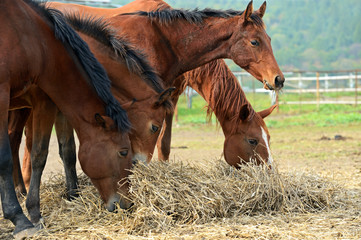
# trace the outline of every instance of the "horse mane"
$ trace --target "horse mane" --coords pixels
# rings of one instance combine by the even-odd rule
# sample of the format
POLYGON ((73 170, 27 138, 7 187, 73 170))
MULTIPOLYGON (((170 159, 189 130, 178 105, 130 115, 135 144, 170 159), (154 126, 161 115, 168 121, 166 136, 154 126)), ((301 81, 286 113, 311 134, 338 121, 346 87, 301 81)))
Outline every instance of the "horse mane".
POLYGON ((184 76, 186 80, 186 85, 191 86, 190 82, 192 79, 203 78, 202 76, 211 76, 211 78, 207 78, 211 81, 211 93, 207 102, 209 103, 207 109, 207 117, 211 117, 213 111, 221 123, 226 119, 231 121, 232 133, 236 133, 237 127, 241 123, 240 114, 240 110, 243 105, 247 105, 250 112, 248 119, 248 121, 252 120, 255 115, 255 112, 253 108, 246 98, 246 96, 237 79, 229 69, 223 60, 218 59, 191 71, 186 72, 184 76))
POLYGON ((139 76, 153 89, 158 93, 160 93, 164 90, 162 86, 161 80, 154 70, 150 65, 147 60, 146 56, 142 53, 134 48, 130 43, 128 43, 124 37, 116 36, 111 28, 110 29, 109 23, 102 18, 97 18, 93 16, 88 15, 80 16, 80 14, 68 14, 64 16, 68 22, 75 30, 83 33, 94 38, 95 39, 111 49, 114 50, 115 54, 123 61, 124 61, 129 71, 139 76))
MULTIPOLYGON (((229 18, 242 15, 244 11, 238 11, 230 9, 228 10, 217 10, 208 8, 201 10, 197 8, 192 10, 182 9, 162 9, 158 8, 157 10, 148 12, 144 11, 139 11, 131 13, 124 13, 118 15, 134 15, 145 16, 149 18, 153 21, 156 20, 160 23, 165 25, 173 22, 177 20, 184 20, 192 24, 202 24, 204 19, 213 17, 224 18, 229 18)), ((264 28, 264 24, 262 18, 258 15, 252 12, 251 19, 256 25, 264 28)))
POLYGON ((43 4, 38 3, 32 0, 23 0, 31 7, 53 25, 55 37, 61 41, 66 47, 66 49, 71 49, 84 69, 88 76, 86 80, 90 86, 94 89, 99 98, 104 102, 105 106, 106 114, 113 119, 119 131, 126 132, 130 130, 131 125, 126 112, 112 94, 111 90, 111 82, 108 77, 106 72, 102 66, 93 55, 88 46, 79 36, 67 23, 63 15, 60 11, 47 7, 43 4))

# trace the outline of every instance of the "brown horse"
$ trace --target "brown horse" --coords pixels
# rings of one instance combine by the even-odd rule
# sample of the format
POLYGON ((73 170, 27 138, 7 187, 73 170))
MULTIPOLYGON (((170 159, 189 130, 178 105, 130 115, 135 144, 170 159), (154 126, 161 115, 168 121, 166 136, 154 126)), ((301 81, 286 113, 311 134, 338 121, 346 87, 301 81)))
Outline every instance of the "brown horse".
MULTIPOLYGON (((222 57, 229 57, 264 83, 265 88, 278 89, 283 86, 284 78, 274 58, 268 35, 266 34, 262 18, 265 12, 266 4, 262 5, 259 10, 252 13, 252 3, 249 4, 245 12, 208 10, 200 11, 173 10, 163 1, 151 1, 141 0, 132 2, 132 8, 128 7, 125 9, 134 11, 143 9, 149 10, 162 8, 154 12, 141 12, 113 17, 115 10, 110 11, 105 9, 83 8, 84 12, 88 11, 110 18, 111 24, 115 30, 125 32, 137 46, 145 51, 149 58, 151 63, 161 75, 166 84, 174 85, 175 78, 188 70, 195 68, 214 59, 222 57), (210 40, 209 35, 213 35, 210 40)), ((168 159, 170 151, 171 127, 173 115, 167 115, 158 144, 159 159, 168 159)), ((73 8, 72 4, 57 4, 56 7, 65 12, 77 11, 80 7, 73 8)), ((172 100, 176 103, 179 95, 174 94, 172 100)), ((118 8, 119 13, 123 12, 122 8, 118 8)), ((241 153, 244 149, 237 149, 241 153)), ((252 145, 247 147, 251 149, 252 145)))
POLYGON ((265 88, 270 90, 283 88, 284 77, 275 60, 270 43, 270 39, 265 31, 265 27, 262 18, 266 9, 265 1, 258 11, 253 12, 252 0, 245 11, 223 11, 208 9, 202 11, 196 10, 191 11, 172 9, 166 2, 159 0, 137 0, 122 7, 113 9, 106 9, 83 6, 75 4, 68 4, 53 2, 48 2, 49 6, 56 8, 65 13, 72 13, 89 14, 109 18, 112 27, 120 32, 126 32, 128 36, 135 43, 142 43, 149 59, 152 64, 156 63, 156 68, 162 75, 162 79, 169 83, 182 73, 195 69, 194 65, 200 66, 215 59, 224 58, 231 58, 240 66, 252 74, 255 78, 264 83, 265 88), (162 60, 164 67, 156 60, 160 56, 165 56, 162 60), (124 24, 124 22, 136 24, 137 28, 124 24), (209 40, 207 33, 211 32, 216 32, 209 40), (194 53, 195 49, 199 50, 195 56, 186 53, 194 53), (225 23, 231 23, 228 27, 224 29, 225 23), (202 41, 192 41, 190 37, 202 41), (154 12, 144 12, 144 11, 158 10, 154 12), (141 31, 137 29, 147 29, 147 31, 141 31), (178 61, 182 65, 176 67, 178 61), (196 62, 197 57, 203 57, 196 62), (134 13, 126 13, 139 10, 134 13), (157 49, 149 49, 153 46, 157 49))
MULTIPOLYGON (((21 237, 34 233, 33 224, 27 219, 22 210, 16 197, 12 176, 12 159, 8 131, 8 110, 29 106, 29 100, 34 111, 40 112, 43 105, 50 103, 49 96, 69 120, 76 131, 80 140, 79 153, 79 159, 82 167, 97 188, 106 204, 111 205, 118 201, 123 208, 130 206, 128 200, 121 198, 117 191, 128 194, 128 183, 121 180, 128 176, 132 158, 129 137, 125 132, 129 131, 130 124, 125 112, 110 92, 110 82, 103 68, 93 56, 85 42, 66 24, 62 16, 58 11, 43 8, 33 1, 9 0, 3 0, 0 4, 1 9, 0 14, 2 42, 0 46, 0 141, 0 188, 2 207, 5 219, 9 219, 15 226, 14 235, 21 237), (28 94, 34 85, 40 94, 28 94), (123 184, 120 188, 119 181, 123 184)), ((32 222, 36 223, 40 220, 29 211, 32 222)))
POLYGON ((269 145, 270 136, 267 127, 262 119, 266 117, 274 110, 275 105, 267 109, 256 113, 248 101, 237 79, 229 69, 223 60, 217 60, 188 72, 179 77, 175 85, 180 92, 183 92, 186 86, 190 86, 195 90, 207 101, 208 105, 207 114, 210 118, 213 111, 218 120, 225 136, 224 149, 224 156, 227 163, 233 166, 238 167, 240 163, 252 161, 259 164, 266 162, 271 166, 273 161, 269 145))
MULTIPOLYGON (((112 90, 116 98, 126 108, 133 127, 129 134, 134 155, 133 161, 141 159, 145 161, 150 158, 157 140, 160 131, 160 127, 164 119, 166 113, 171 113, 173 109, 171 104, 168 100, 174 88, 163 90, 160 85, 160 80, 157 76, 142 58, 141 54, 129 47, 125 41, 112 35, 111 30, 106 27, 105 23, 97 19, 90 18, 83 20, 76 18, 68 19, 79 32, 80 36, 89 44, 90 48, 100 62, 106 64, 106 70, 112 81, 112 90), (153 87, 151 88, 144 82, 146 81, 153 87)), ((56 109, 50 108, 41 112, 44 116, 31 116, 27 123, 26 133, 27 137, 26 139, 27 153, 32 149, 31 154, 31 161, 29 155, 25 155, 23 172, 26 188, 29 184, 30 174, 31 176, 30 186, 27 201, 39 203, 39 194, 33 194, 34 189, 39 189, 40 178, 46 161, 48 145, 52 127, 56 113, 56 109), (32 132, 32 125, 40 121, 43 123, 39 124, 40 133, 32 132), (40 142, 32 142, 32 134, 44 136, 40 142), (43 119, 50 115, 54 117, 46 123, 43 119), (30 162, 35 162, 37 164, 30 169, 30 162)), ((77 178, 75 168, 75 153, 74 138, 71 125, 67 123, 66 119, 58 112, 55 124, 57 132, 59 143, 60 154, 64 163, 66 178, 68 198, 72 198, 77 196, 77 178)), ((11 131, 18 132, 25 126, 12 124, 13 128, 11 131)), ((13 112, 10 119, 16 119, 13 115, 18 113, 13 112)), ((20 112, 18 112, 22 118, 26 117, 20 112)), ((13 145, 18 146, 18 142, 13 145)))
MULTIPOLYGON (((112 82, 113 90, 115 96, 121 104, 126 104, 126 108, 133 127, 130 132, 130 136, 133 153, 133 161, 139 160, 150 161, 154 148, 156 142, 166 113, 170 114, 173 109, 172 104, 168 100, 174 88, 169 88, 164 91, 160 86, 160 80, 147 64, 141 57, 140 53, 132 49, 124 40, 115 38, 110 32, 110 30, 98 20, 92 19, 82 20, 74 16, 71 20, 73 26, 76 26, 81 36, 89 45, 91 49, 99 61, 104 64, 112 82), (88 31, 89 35, 91 29, 91 35, 96 37, 96 39, 86 34, 80 32, 88 31), (119 52, 119 49, 127 49, 127 51, 116 54, 113 52, 119 52), (144 79, 149 83, 154 88, 149 88, 144 79), (126 66, 124 62, 132 63, 126 66), (106 49, 104 43, 108 43, 106 49)), ((56 127, 61 155, 65 166, 67 166, 67 159, 71 159, 71 168, 75 170, 74 143, 71 126, 67 126, 66 119, 64 119, 59 112, 56 121, 56 127), (72 144, 69 148, 68 144, 72 144)), ((23 165, 23 172, 26 189, 29 185, 31 172, 30 159, 28 152, 32 145, 31 120, 27 124, 27 147, 23 165)), ((24 124, 12 124, 9 132, 21 134, 24 124)), ((69 198, 75 195, 74 190, 75 182, 71 187, 67 187, 69 194, 69 198)), ((20 114, 20 117, 12 117, 12 119, 25 118, 26 116, 20 112, 11 114, 20 114)), ((47 145, 42 145, 43 150, 35 150, 35 152, 40 153, 47 150, 47 145)), ((17 181, 22 192, 27 192, 21 186, 22 177, 17 181)), ((18 146, 19 136, 12 142, 14 146, 18 146)), ((39 159, 35 154, 32 158, 39 159)), ((18 148, 13 150, 18 153, 18 148)))

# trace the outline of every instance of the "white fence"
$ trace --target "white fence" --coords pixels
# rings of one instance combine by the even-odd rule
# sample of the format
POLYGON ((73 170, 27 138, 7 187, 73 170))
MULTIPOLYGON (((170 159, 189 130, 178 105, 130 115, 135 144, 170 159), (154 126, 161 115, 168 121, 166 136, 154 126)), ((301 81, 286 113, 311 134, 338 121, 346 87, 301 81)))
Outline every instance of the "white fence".
MULTIPOLYGON (((361 99, 361 81, 360 83, 361 70, 352 70, 350 71, 297 71, 284 73, 286 78, 285 85, 282 91, 282 94, 298 94, 300 99, 299 101, 280 101, 281 104, 318 104, 316 105, 325 104, 352 104, 357 105, 361 99), (302 100, 302 94, 314 94, 315 96, 313 100, 302 100)), ((263 89, 263 85, 257 81, 247 72, 234 72, 245 92, 252 92, 256 93, 261 92, 266 92, 267 90, 263 89)))

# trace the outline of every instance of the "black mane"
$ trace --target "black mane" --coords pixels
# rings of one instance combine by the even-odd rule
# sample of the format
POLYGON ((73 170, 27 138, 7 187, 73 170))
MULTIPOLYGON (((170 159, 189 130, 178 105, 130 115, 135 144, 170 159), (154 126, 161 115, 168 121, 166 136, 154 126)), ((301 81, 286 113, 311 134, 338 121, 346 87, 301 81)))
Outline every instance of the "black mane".
POLYGON ((153 69, 147 61, 145 56, 141 53, 135 49, 123 38, 115 35, 109 26, 109 24, 101 18, 97 18, 92 16, 81 16, 78 14, 65 15, 67 20, 74 29, 87 35, 92 37, 113 50, 120 59, 125 62, 126 66, 132 73, 136 74, 142 78, 146 83, 158 93, 164 92, 160 79, 153 69))
MULTIPOLYGON (((242 15, 244 11, 238 11, 230 9, 228 10, 217 10, 208 8, 201 10, 197 9, 192 10, 178 9, 158 9, 154 11, 149 12, 143 11, 139 11, 131 13, 124 13, 119 15, 134 15, 145 16, 149 18, 153 21, 156 20, 163 24, 168 24, 174 21, 179 20, 185 20, 190 23, 195 24, 203 23, 204 19, 212 17, 225 18, 229 18, 242 15)), ((261 17, 256 14, 251 14, 251 20, 258 26, 263 26, 264 25, 261 17)))
POLYGON ((33 9, 43 16, 53 25, 55 37, 70 47, 81 64, 88 76, 87 80, 89 85, 93 87, 99 98, 104 102, 105 106, 106 114, 113 119, 116 125, 120 131, 126 132, 130 130, 131 125, 126 112, 120 105, 118 101, 114 97, 111 92, 111 82, 108 77, 106 72, 102 66, 92 54, 88 46, 71 27, 67 24, 63 14, 59 11, 54 9, 48 8, 43 5, 31 0, 25 0, 33 9))

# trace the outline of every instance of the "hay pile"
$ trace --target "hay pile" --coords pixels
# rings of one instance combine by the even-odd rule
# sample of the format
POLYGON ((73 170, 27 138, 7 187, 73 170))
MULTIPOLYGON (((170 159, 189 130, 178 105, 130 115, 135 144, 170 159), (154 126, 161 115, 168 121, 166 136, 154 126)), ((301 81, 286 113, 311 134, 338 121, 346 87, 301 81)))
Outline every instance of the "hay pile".
POLYGON ((298 173, 280 174, 276 171, 271 171, 264 167, 248 165, 239 170, 230 167, 223 161, 219 161, 209 168, 205 167, 200 168, 182 164, 181 162, 165 163, 157 162, 146 166, 141 164, 135 168, 130 179, 132 183, 131 192, 134 202, 137 207, 135 216, 139 225, 133 229, 137 233, 145 233, 150 230, 160 232, 166 230, 171 226, 187 224, 204 224, 218 219, 238 217, 244 215, 249 215, 273 213, 302 213, 319 211, 338 207, 344 204, 342 200, 344 193, 340 187, 317 176, 298 173))
POLYGON ((37 238, 42 239, 56 239, 60 238, 79 239, 101 239, 142 236, 148 236, 154 233, 168 232, 176 228, 181 229, 185 226, 195 226, 201 224, 215 224, 235 218, 257 217, 267 215, 309 213, 338 208, 345 205, 346 192, 337 185, 315 175, 291 173, 281 174, 276 171, 272 172, 262 167, 250 166, 244 166, 240 171, 228 166, 224 161, 219 161, 211 166, 196 167, 177 162, 164 163, 156 161, 148 165, 138 164, 132 171, 130 192, 135 205, 130 211, 120 210, 116 213, 111 213, 105 210, 96 190, 84 175, 80 176, 81 197, 70 202, 60 197, 64 194, 64 177, 56 175, 41 187, 41 202, 42 212, 47 225, 37 238))

